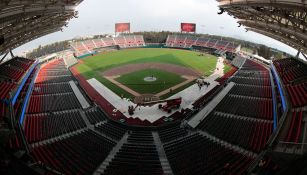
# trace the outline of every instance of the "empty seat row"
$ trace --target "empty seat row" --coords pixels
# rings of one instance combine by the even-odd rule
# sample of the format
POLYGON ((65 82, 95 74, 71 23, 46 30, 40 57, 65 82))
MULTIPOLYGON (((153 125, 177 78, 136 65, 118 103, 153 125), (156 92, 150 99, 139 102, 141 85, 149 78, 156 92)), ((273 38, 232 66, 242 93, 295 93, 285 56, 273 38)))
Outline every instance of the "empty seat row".
POLYGON ((217 137, 230 143, 258 153, 264 149, 267 141, 272 133, 273 122, 255 121, 242 118, 238 118, 232 117, 226 114, 222 114, 214 112, 211 114, 203 120, 199 126, 199 128, 211 134, 212 135, 217 137))
POLYGON ((302 141, 303 134, 304 128, 305 123, 303 119, 305 115, 306 116, 307 116, 306 113, 305 113, 302 111, 296 112, 298 111, 293 111, 291 115, 291 122, 286 136, 283 140, 287 142, 301 143, 302 141))
POLYGON ((220 144, 206 138, 197 133, 193 135, 188 136, 179 140, 176 140, 170 143, 164 144, 164 149, 167 157, 172 169, 173 173, 177 175, 184 175, 207 174, 235 174, 237 175, 244 174, 253 159, 246 155, 244 155, 224 147, 220 144))
POLYGON ((294 108, 303 107, 307 105, 307 65, 293 58, 289 58, 285 59, 277 60, 273 62, 283 82, 285 86, 291 101, 292 105, 294 108))
POLYGON ((237 76, 233 77, 229 80, 237 84, 245 84, 249 85, 264 86, 270 86, 270 79, 268 78, 254 78, 242 77, 237 76))
POLYGON ((28 70, 34 62, 34 60, 32 60, 20 57, 16 57, 14 58, 9 60, 0 65, 0 69, 3 70, 4 67, 14 67, 14 68, 19 70, 23 72, 28 70))
POLYGON ((307 65, 301 62, 296 59, 292 58, 287 58, 285 59, 275 60, 273 63, 280 75, 284 84, 288 84, 292 82, 294 82, 302 78, 305 78, 306 80, 307 72, 307 65))
POLYGON ((46 64, 44 64, 42 68, 46 70, 47 69, 51 69, 49 70, 56 69, 54 70, 61 69, 66 69, 65 64, 63 59, 54 59, 46 64))
POLYGON ((249 71, 239 70, 237 74, 236 75, 236 76, 243 77, 259 78, 270 78, 269 73, 268 71, 249 71))
POLYGON ((97 126, 95 126, 95 130, 97 130, 97 131, 102 133, 116 140, 120 140, 123 136, 125 134, 126 130, 117 125, 110 122, 108 122, 97 126))
POLYGON ((34 95, 51 94, 62 93, 73 92, 73 91, 69 83, 68 82, 64 82, 62 83, 46 84, 42 83, 38 83, 34 86, 32 94, 34 95))
POLYGON ((152 144, 154 142, 153 137, 151 131, 133 131, 128 138, 128 142, 131 143, 140 143, 142 144, 147 143, 152 144))
POLYGON ((300 84, 291 86, 291 85, 286 86, 286 88, 290 96, 290 98, 291 102, 294 107, 303 107, 307 105, 307 82, 300 84))
POLYGON ((231 94, 238 95, 254 97, 269 98, 271 99, 272 97, 272 88, 269 86, 256 86, 240 84, 235 84, 235 86, 231 89, 229 93, 231 94))
POLYGON ((46 165, 64 174, 70 175, 81 174, 92 174, 108 155, 116 143, 90 130, 81 133, 62 140, 55 141, 55 142, 50 144, 37 147, 33 148, 33 155, 36 161, 41 161, 46 165))
POLYGON ((78 111, 74 111, 72 112, 68 112, 50 113, 40 114, 28 115, 26 116, 26 120, 24 125, 25 129, 25 133, 29 143, 37 142, 43 140, 51 138, 80 129, 86 127, 86 125, 78 111))
POLYGON ((16 84, 11 82, 1 81, 0 82, 0 99, 9 99, 10 97, 9 98, 9 94, 16 86, 16 84))
POLYGON ((55 83, 68 82, 72 80, 72 76, 68 75, 70 76, 41 76, 39 75, 36 80, 36 83, 55 83))
POLYGON ((0 76, 5 79, 10 81, 17 82, 18 82, 25 73, 25 72, 21 70, 17 67, 9 66, 2 66, 1 64, 1 72, 0 76))
POLYGON ((223 100, 219 103, 215 109, 221 112, 228 113, 236 115, 248 117, 261 119, 272 120, 273 116, 273 109, 272 100, 270 99, 260 99, 252 97, 239 96, 233 95, 226 95, 223 100))
POLYGON ((125 143, 116 154, 104 172, 105 175, 119 175, 117 174, 126 175, 135 174, 162 175, 163 172, 156 147, 153 141, 152 135, 150 131, 133 131, 128 138, 128 143, 125 143))
POLYGON ((72 93, 66 93, 62 94, 42 95, 32 95, 28 106, 28 113, 40 113, 56 111, 60 111, 74 109, 81 108, 81 106, 78 100, 74 94, 72 93))
POLYGON ((165 143, 184 136, 188 134, 188 133, 185 129, 180 127, 180 123, 177 124, 172 126, 163 127, 163 128, 158 130, 159 135, 162 142, 165 143))
POLYGON ((39 72, 39 76, 67 76, 71 75, 69 71, 67 70, 53 70, 47 69, 43 69, 39 72))
POLYGON ((103 113, 99 107, 95 107, 97 108, 88 109, 90 110, 85 111, 85 116, 86 114, 87 118, 91 124, 95 124, 100 122, 106 120, 107 116, 103 113))
POLYGON ((241 70, 254 71, 268 71, 265 67, 260 64, 248 59, 246 59, 246 60, 241 69, 241 70))

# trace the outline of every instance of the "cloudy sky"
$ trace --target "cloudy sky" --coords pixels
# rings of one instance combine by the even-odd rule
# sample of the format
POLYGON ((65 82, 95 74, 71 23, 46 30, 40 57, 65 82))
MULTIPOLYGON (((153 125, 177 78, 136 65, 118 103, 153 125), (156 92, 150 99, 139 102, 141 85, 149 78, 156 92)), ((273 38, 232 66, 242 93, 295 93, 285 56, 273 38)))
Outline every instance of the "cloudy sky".
POLYGON ((38 47, 38 45, 44 45, 63 40, 73 38, 77 36, 81 36, 107 33, 110 34, 114 33, 114 23, 121 22, 130 22, 131 24, 132 31, 160 31, 164 30, 173 31, 180 31, 180 22, 188 22, 197 23, 197 33, 227 36, 250 41, 267 45, 292 54, 296 54, 295 50, 277 41, 261 35, 251 32, 245 32, 244 27, 237 28, 238 25, 235 19, 226 14, 218 15, 218 3, 214 0, 85 0, 76 8, 79 12, 79 18, 70 21, 68 27, 63 30, 63 32, 58 32, 42 37, 22 46, 15 50, 16 54, 38 47))

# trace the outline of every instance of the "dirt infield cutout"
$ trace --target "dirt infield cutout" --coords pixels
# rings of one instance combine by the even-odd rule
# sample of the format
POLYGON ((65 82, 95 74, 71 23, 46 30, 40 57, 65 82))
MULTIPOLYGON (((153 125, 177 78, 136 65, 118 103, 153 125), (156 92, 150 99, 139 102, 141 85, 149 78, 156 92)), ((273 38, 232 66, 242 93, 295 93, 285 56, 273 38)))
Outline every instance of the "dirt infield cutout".
POLYGON ((183 82, 172 87, 162 91, 156 94, 153 96, 160 97, 167 94, 172 90, 175 90, 193 81, 198 78, 201 74, 191 69, 181 66, 171 64, 157 63, 141 63, 139 64, 132 64, 116 67, 103 72, 100 74, 103 76, 111 82, 115 84, 129 93, 136 97, 141 96, 143 95, 139 93, 124 85, 117 81, 116 82, 116 78, 121 77, 119 76, 123 75, 146 69, 156 69, 160 70, 165 71, 179 75, 185 79, 187 80, 183 82))

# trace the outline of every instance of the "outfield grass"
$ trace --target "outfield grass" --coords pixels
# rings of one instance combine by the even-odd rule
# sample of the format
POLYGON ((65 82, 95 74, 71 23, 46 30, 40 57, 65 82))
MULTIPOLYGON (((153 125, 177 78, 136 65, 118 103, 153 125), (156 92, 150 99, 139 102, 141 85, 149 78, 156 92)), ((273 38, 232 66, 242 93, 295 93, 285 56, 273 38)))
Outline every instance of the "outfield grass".
POLYGON ((122 65, 140 63, 144 63, 153 62, 174 64, 183 66, 188 67, 197 71, 205 75, 210 75, 215 68, 217 60, 215 56, 210 55, 200 56, 198 52, 194 52, 190 51, 173 49, 151 49, 146 48, 144 49, 135 49, 123 50, 115 52, 111 52, 95 56, 89 58, 83 59, 84 64, 78 66, 77 69, 83 73, 89 71, 99 71, 99 72, 122 65))
POLYGON ((190 68, 197 71, 206 76, 208 76, 212 74, 216 66, 217 61, 217 57, 211 55, 199 56, 198 52, 174 49, 157 49, 144 48, 140 49, 132 49, 124 50, 113 52, 106 53, 83 59, 84 64, 77 65, 77 69, 86 79, 95 78, 115 93, 119 95, 123 94, 125 98, 133 98, 133 96, 124 90, 120 88, 103 77, 101 76, 101 72, 105 71, 112 68, 120 66, 129 64, 144 63, 166 63, 178 65, 190 68))
POLYGON ((164 71, 155 69, 147 69, 145 70, 137 71, 132 73, 126 74, 116 79, 118 82, 141 94, 155 94, 172 87, 176 85, 185 81, 187 79, 185 79, 180 76, 179 75, 164 71), (153 76, 157 78, 157 80, 153 82, 148 82, 144 81, 145 76, 146 77, 151 77, 149 76, 153 76))

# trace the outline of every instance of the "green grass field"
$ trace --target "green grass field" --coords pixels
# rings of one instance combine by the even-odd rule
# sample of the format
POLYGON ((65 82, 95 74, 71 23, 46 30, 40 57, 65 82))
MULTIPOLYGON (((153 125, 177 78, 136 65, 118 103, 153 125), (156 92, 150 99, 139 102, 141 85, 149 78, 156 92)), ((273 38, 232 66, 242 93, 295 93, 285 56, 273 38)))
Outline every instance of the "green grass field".
POLYGON ((198 52, 183 50, 171 49, 144 48, 140 49, 135 49, 121 50, 119 51, 106 53, 83 59, 84 64, 77 65, 77 69, 86 79, 95 78, 106 86, 114 92, 119 95, 123 94, 125 98, 133 98, 133 96, 124 90, 120 88, 106 79, 102 75, 101 77, 101 72, 105 71, 112 68, 120 66, 129 64, 146 63, 164 63, 173 64, 190 68, 197 71, 206 76, 211 75, 216 66, 217 61, 216 57, 211 55, 199 56, 198 52))
POLYGON ((164 71, 155 69, 145 69, 147 70, 143 70, 127 74, 120 77, 115 80, 118 81, 118 82, 141 94, 155 94, 174 86, 185 81, 185 79, 180 76, 179 75, 164 71), (151 77, 149 76, 153 76, 157 78, 157 80, 153 82, 148 82, 144 81, 144 77, 151 77))

